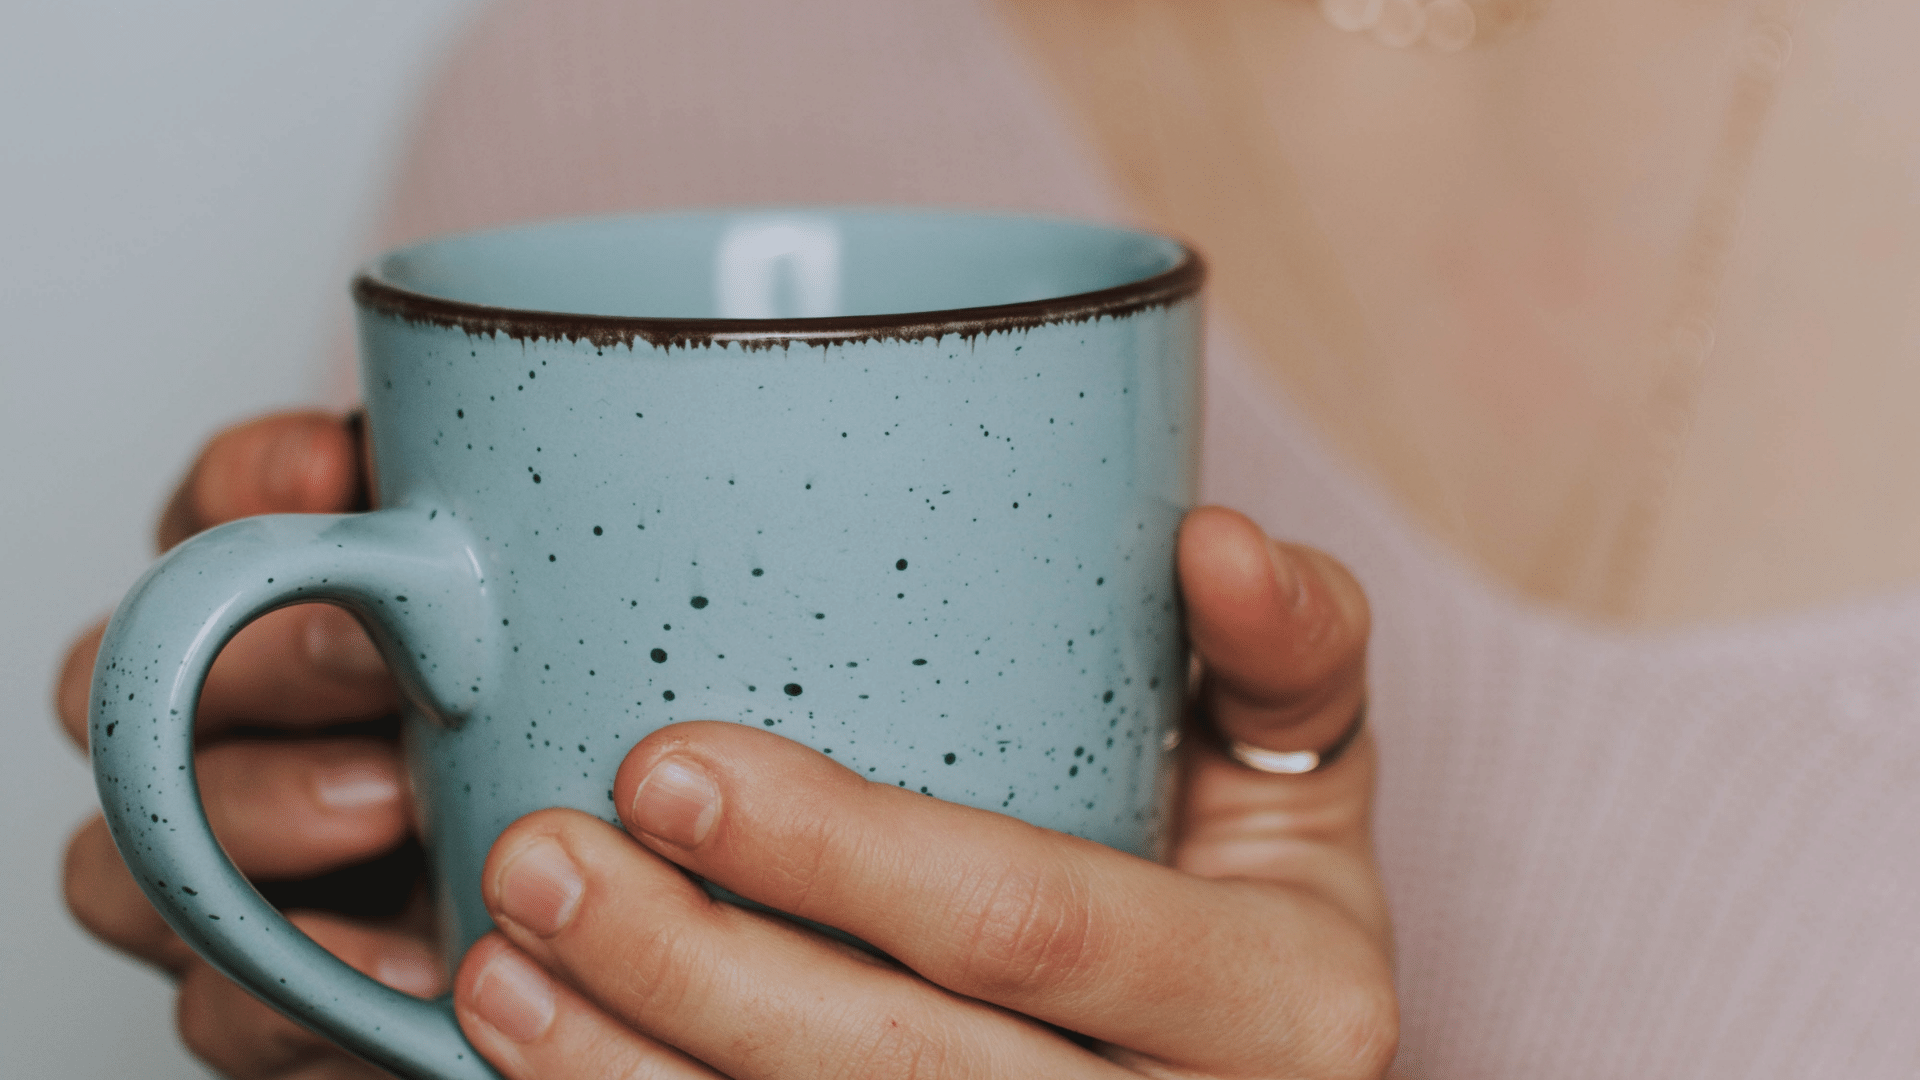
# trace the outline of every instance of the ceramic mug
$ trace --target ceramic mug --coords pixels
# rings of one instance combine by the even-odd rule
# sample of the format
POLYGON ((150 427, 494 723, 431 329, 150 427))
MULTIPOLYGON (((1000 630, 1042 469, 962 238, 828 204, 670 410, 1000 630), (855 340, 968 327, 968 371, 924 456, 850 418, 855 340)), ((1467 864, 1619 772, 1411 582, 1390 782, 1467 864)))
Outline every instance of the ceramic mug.
POLYGON ((1176 722, 1186 664, 1173 571, 1176 528, 1194 493, 1201 266, 1190 250, 1160 237, 1073 221, 926 211, 720 211, 569 221, 435 240, 382 257, 357 279, 363 382, 379 509, 359 515, 273 515, 221 525, 178 546, 139 582, 112 618, 93 677, 90 737, 99 794, 119 851, 168 923, 214 965, 293 1018, 404 1077, 461 1080, 495 1075, 462 1038, 447 1000, 419 1001, 358 974, 291 927, 236 871, 210 832, 193 776, 193 715, 213 657, 248 622, 277 607, 317 601, 342 605, 366 625, 405 692, 404 748, 450 958, 490 929, 478 880, 491 841, 517 817, 561 805, 616 819, 610 784, 625 750, 664 724, 705 717, 761 726, 814 747, 869 779, 1004 813, 1149 857, 1159 843, 1168 733, 1176 722))

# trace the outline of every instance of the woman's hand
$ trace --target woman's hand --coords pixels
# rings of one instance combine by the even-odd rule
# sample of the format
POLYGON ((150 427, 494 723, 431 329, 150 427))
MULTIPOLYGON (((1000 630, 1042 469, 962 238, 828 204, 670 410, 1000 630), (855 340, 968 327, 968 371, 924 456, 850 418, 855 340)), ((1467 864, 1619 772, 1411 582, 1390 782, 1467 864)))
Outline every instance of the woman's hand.
MULTIPOLYGON (((1063 1076, 1115 1067, 1017 1012, 1107 1041, 1106 1059, 1159 1075, 1375 1075, 1391 1055, 1394 1034, 1386 917, 1367 839, 1373 752, 1365 736, 1338 764, 1309 777, 1269 777, 1235 765, 1198 729, 1188 741, 1172 871, 1005 819, 866 784, 819 755, 748 728, 686 724, 647 739, 622 769, 619 792, 636 828, 635 790, 670 791, 640 777, 664 758, 705 768, 721 798, 700 844, 676 844, 660 820, 638 833, 657 856, 578 814, 535 814, 502 838, 487 880, 495 911, 508 896, 501 873, 538 836, 584 856, 582 886, 567 928, 544 936, 503 914, 512 939, 488 938, 462 968, 460 1003, 469 1032, 512 1076, 569 1076, 647 1061, 709 1077, 670 1045, 701 1056, 729 1075, 947 1075, 981 1070, 1063 1076), (846 928, 909 964, 925 980, 761 916, 705 900, 660 855, 769 904, 846 928), (534 1008, 492 1030, 475 1006, 511 1004, 514 987, 531 988, 534 1008), (537 1038, 516 1042, 539 1016, 540 985, 551 986, 552 1012, 537 1038), (512 957, 546 961, 565 981, 546 985, 512 957), (611 889, 647 889, 647 899, 605 903, 611 889)), ((417 867, 389 723, 398 698, 365 634, 336 608, 309 606, 278 611, 245 629, 215 663, 202 702, 198 779, 217 835, 238 864, 315 939, 360 969, 414 994, 442 989, 415 888, 417 867)), ((1188 518, 1179 552, 1191 634, 1209 669, 1203 711, 1230 737, 1282 751, 1327 745, 1342 731, 1361 701, 1366 611, 1357 585, 1324 555, 1269 543, 1238 514, 1204 509, 1188 518)), ((66 895, 78 921, 107 942, 178 976, 180 1032, 195 1053, 232 1077, 366 1078, 380 1074, 258 1003, 181 944, 145 901, 96 817, 69 846, 66 895)), ((162 549, 200 530, 247 514, 355 510, 365 487, 354 433, 336 417, 279 415, 234 428, 211 441, 162 518, 162 549)), ((57 688, 59 715, 81 745, 98 626, 74 644, 57 688)))
POLYGON ((457 1013, 472 1042, 512 1080, 605 1076, 771 1078, 1379 1077, 1397 1042, 1388 923, 1368 836, 1374 753, 1366 735, 1335 763, 1309 776, 1267 776, 1220 753, 1215 734, 1274 750, 1317 748, 1337 740, 1362 703, 1366 604, 1351 576, 1320 553, 1270 544, 1249 521, 1226 510, 1201 509, 1186 521, 1179 560, 1193 642, 1207 669, 1201 725, 1188 732, 1173 867, 1158 866, 1091 843, 865 780, 824 756, 760 730, 724 723, 679 724, 646 738, 625 760, 614 788, 628 836, 584 813, 545 810, 516 823, 495 845, 483 878, 486 901, 501 929, 470 951, 455 982, 457 1013), (852 933, 899 960, 894 966, 771 917, 709 899, 682 868, 753 900, 852 933))
MULTIPOLYGON (((371 643, 353 618, 331 606, 309 605, 276 611, 242 630, 214 664, 202 696, 195 768, 210 821, 226 852, 306 933, 357 968, 417 995, 442 992, 445 980, 414 901, 418 861, 391 722, 399 697, 371 643)), ((173 934, 142 895, 97 815, 70 841, 65 868, 66 901, 78 921, 103 941, 174 974, 179 981, 178 1026, 189 1049, 231 1077, 341 1080, 383 1075, 270 1010, 209 966, 173 934)), ((272 512, 339 512, 357 508, 364 487, 354 430, 338 417, 310 413, 272 416, 233 428, 210 442, 168 506, 157 532, 162 551, 198 531, 239 517, 272 512)), ((85 748, 87 696, 104 622, 85 632, 70 650, 56 689, 57 711, 70 738, 85 748)))

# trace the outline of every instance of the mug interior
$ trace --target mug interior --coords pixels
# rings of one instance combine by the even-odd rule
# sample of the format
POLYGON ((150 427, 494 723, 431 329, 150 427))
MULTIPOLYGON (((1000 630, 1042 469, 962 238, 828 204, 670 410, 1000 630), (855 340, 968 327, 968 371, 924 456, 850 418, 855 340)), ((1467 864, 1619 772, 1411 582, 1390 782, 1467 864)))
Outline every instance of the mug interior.
POLYGON ((876 316, 1000 307, 1069 298, 1149 281, 1189 265, 1193 258, 1182 245, 1162 237, 1072 220, 915 210, 753 210, 569 220, 438 239, 390 253, 367 270, 373 281, 420 296, 495 309, 602 317, 686 320, 782 320, 876 316))

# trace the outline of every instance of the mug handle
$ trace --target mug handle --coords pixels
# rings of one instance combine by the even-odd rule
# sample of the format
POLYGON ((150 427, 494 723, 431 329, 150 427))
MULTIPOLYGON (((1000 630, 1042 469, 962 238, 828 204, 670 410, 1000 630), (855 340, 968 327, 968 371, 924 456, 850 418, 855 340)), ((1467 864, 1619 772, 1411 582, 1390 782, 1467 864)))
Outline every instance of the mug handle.
POLYGON ((412 706, 442 723, 455 726, 474 709, 495 670, 493 608, 479 552, 449 511, 403 506, 355 515, 276 515, 243 519, 194 536, 163 558, 134 587, 109 622, 96 662, 90 697, 89 742, 102 810, 116 844, 143 891, 173 929, 214 966, 283 1013, 373 1063, 415 1080, 499 1080, 499 1076, 464 1039, 448 997, 424 1002, 364 976, 313 942, 268 904, 234 866, 210 830, 194 772, 194 720, 204 681, 217 654, 242 627, 271 610, 299 603, 329 602, 349 610, 367 627, 412 706))

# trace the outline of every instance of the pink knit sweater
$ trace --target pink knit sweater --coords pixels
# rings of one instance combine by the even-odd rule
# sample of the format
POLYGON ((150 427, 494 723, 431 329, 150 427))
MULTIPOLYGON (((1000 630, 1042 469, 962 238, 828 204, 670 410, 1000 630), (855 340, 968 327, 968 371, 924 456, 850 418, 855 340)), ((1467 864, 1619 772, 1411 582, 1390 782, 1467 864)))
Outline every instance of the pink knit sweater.
MULTIPOLYGON (((1245 510, 1274 534, 1325 547, 1357 570, 1375 602, 1374 711, 1383 763, 1378 846, 1395 913, 1405 1028, 1398 1073, 1421 1078, 1914 1078, 1920 1073, 1920 593, 1737 628, 1654 635, 1603 633, 1515 600, 1430 543, 1370 484, 1331 456, 1217 328, 1210 357, 1206 497, 1245 510)), ((433 94, 396 201, 387 241, 520 219, 589 212, 728 203, 913 202, 1033 209, 1125 220, 1129 214, 1084 143, 982 0, 508 0, 483 15, 433 94)))

